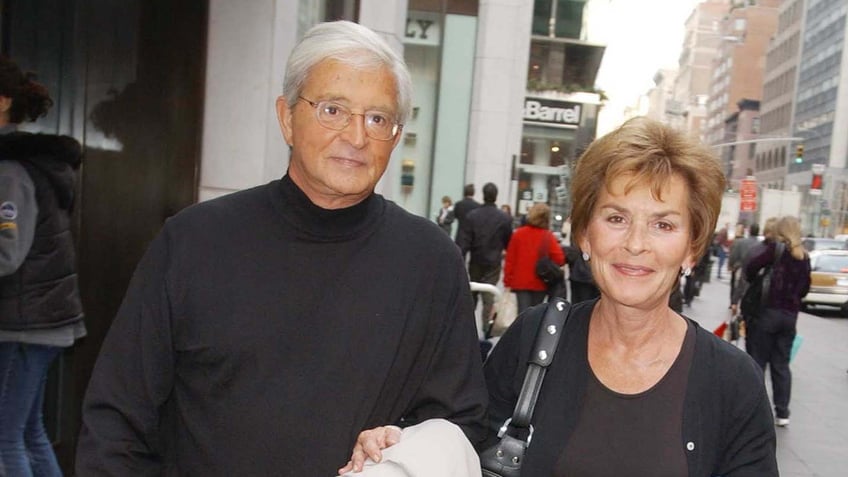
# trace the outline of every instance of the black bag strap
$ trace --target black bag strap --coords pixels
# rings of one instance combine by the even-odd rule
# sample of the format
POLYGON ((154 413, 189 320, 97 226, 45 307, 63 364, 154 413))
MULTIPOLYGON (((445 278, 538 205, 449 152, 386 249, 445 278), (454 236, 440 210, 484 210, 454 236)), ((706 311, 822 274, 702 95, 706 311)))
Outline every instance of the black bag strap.
POLYGON ((785 245, 782 241, 775 244, 775 254, 773 260, 766 268, 763 274, 763 286, 761 292, 761 296, 763 300, 768 300, 771 279, 774 269, 783 253, 785 250, 785 245))
POLYGON ((544 234, 539 246, 537 260, 549 256, 548 247, 550 240, 551 235, 549 231, 544 230, 544 234))
POLYGON ((525 428, 529 427, 537 399, 548 367, 552 361, 559 341, 569 316, 571 304, 562 298, 556 298, 548 303, 546 311, 537 333, 523 384, 509 425, 516 428, 525 428))

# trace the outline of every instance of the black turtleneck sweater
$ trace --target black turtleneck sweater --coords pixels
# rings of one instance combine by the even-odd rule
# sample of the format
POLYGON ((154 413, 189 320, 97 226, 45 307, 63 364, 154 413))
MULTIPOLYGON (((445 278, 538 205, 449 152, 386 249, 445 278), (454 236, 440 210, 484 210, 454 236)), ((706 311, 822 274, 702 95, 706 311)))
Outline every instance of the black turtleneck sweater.
POLYGON ((467 277, 457 249, 436 224, 412 215, 376 194, 348 209, 326 210, 313 205, 286 175, 282 180, 190 207, 170 220, 140 262, 123 304, 104 343, 86 395, 77 461, 77 475, 226 475, 331 476, 347 462, 359 431, 385 424, 407 425, 442 416, 460 425, 474 444, 483 436, 486 398, 467 277))

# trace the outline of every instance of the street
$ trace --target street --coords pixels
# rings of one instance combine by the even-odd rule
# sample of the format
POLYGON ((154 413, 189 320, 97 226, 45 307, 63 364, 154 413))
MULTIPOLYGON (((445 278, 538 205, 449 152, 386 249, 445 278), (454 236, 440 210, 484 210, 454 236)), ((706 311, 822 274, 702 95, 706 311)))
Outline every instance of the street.
MULTIPOLYGON (((839 317, 836 309, 813 310, 817 314, 801 313, 798 320, 798 332, 804 340, 792 364, 793 382, 790 406, 792 423, 786 428, 777 428, 777 456, 781 477, 834 477, 848 475, 848 372, 848 318, 839 317)), ((710 282, 704 284, 700 296, 694 299, 691 307, 684 308, 683 314, 699 322, 702 327, 713 330, 729 316, 729 274, 724 274, 722 280, 717 280, 714 268, 710 282)), ((766 375, 767 387, 772 390, 766 375)))

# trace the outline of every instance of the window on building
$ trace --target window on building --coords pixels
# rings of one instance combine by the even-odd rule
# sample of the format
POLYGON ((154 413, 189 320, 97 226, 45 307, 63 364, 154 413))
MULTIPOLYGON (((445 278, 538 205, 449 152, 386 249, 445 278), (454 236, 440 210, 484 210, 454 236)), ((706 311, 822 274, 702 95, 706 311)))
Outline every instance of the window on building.
POLYGON ((552 0, 536 0, 534 3, 534 10, 532 24, 532 34, 537 35, 548 36, 553 2, 552 0))
POLYGON ((532 35, 553 36, 560 38, 580 39, 582 29, 583 13, 587 0, 535 0, 532 26, 532 35))
POLYGON ((324 21, 349 20, 349 21, 358 22, 359 7, 360 1, 358 0, 325 0, 324 17, 324 21))
POLYGON ((528 70, 528 80, 531 84, 538 83, 549 85, 576 85, 587 90, 591 90, 595 81, 595 75, 604 53, 604 49, 600 47, 576 43, 550 42, 534 38, 531 42, 528 70))

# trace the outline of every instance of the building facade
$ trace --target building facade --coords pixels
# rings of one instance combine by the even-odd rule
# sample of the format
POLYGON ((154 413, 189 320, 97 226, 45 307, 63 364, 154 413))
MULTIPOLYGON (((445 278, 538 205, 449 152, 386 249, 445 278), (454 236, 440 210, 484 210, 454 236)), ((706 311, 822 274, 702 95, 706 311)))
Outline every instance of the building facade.
POLYGON ((805 193, 803 227, 815 235, 828 236, 844 233, 848 230, 848 175, 846 171, 846 158, 848 154, 848 137, 844 133, 848 128, 848 48, 846 32, 848 0, 806 0, 803 18, 801 55, 799 64, 792 129, 794 136, 803 138, 804 154, 801 162, 789 162, 786 183, 805 193), (810 193, 814 169, 817 165, 825 168, 822 193, 810 193))
MULTIPOLYGON (((718 52, 713 61, 712 75, 707 106, 707 115, 703 138, 706 143, 716 146, 737 140, 733 133, 725 129, 726 119, 737 111, 737 104, 744 99, 760 101, 762 97, 766 50, 777 28, 778 8, 779 0, 761 0, 755 3, 734 4, 722 20, 719 29, 721 36, 718 52)), ((728 149, 721 147, 720 155, 728 171, 732 171, 731 156, 728 149)))
MULTIPOLYGON (((766 68, 764 74, 763 97, 761 109, 760 131, 763 138, 791 138, 793 133, 792 120, 797 84, 798 66, 802 32, 801 28, 804 10, 804 0, 784 0, 778 8, 778 27, 766 55, 766 68)), ((788 165, 794 160, 794 147, 796 142, 783 139, 777 141, 757 143, 756 148, 754 170, 754 174, 761 187, 776 189, 784 189, 788 165)))
POLYGON ((685 25, 685 34, 678 63, 678 72, 674 89, 674 104, 678 106, 674 114, 669 118, 672 125, 688 132, 697 137, 701 137, 704 123, 707 113, 706 109, 710 90, 714 59, 722 42, 721 22, 730 7, 730 0, 708 0, 698 4, 687 19, 685 25))
POLYGON ((543 202, 552 206, 553 226, 557 230, 571 211, 568 196, 571 171, 576 160, 588 144, 595 138, 598 114, 602 97, 594 88, 595 79, 605 50, 605 46, 588 41, 587 28, 589 0, 536 0, 534 4, 529 61, 525 71, 527 78, 527 90, 523 99, 521 154, 513 158, 513 182, 511 190, 516 191, 512 209, 522 215, 533 203, 543 202))

